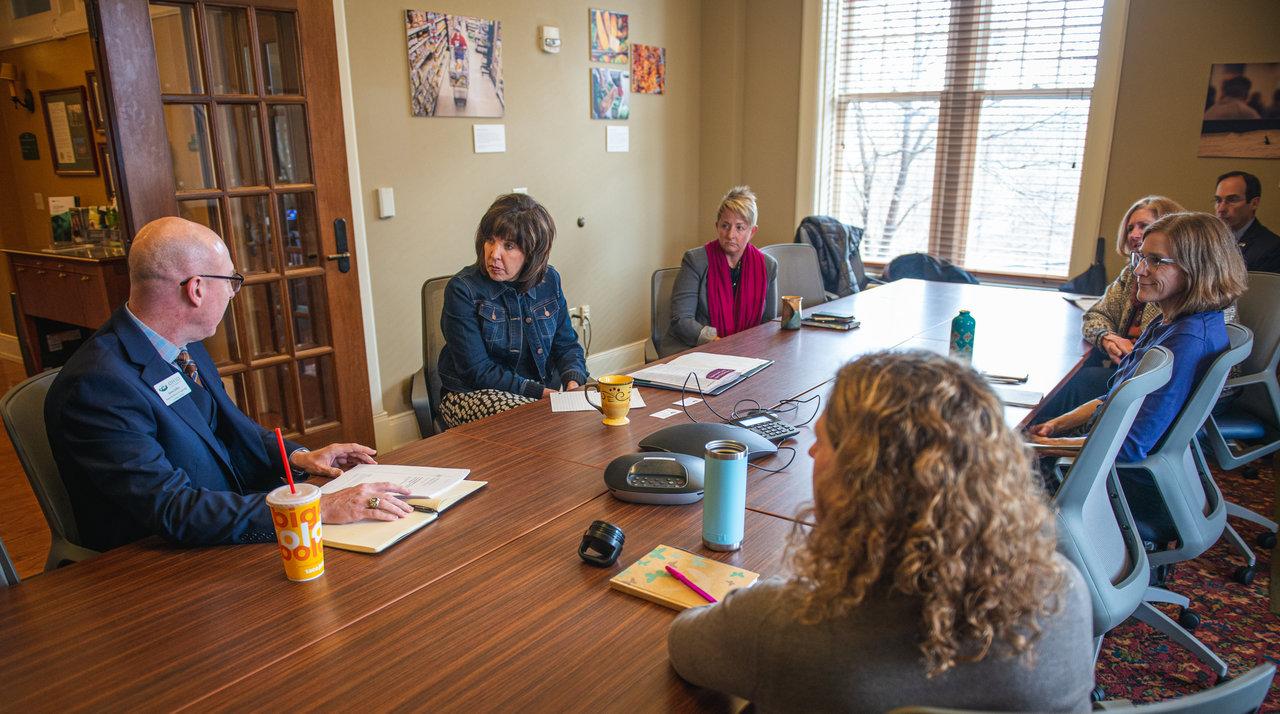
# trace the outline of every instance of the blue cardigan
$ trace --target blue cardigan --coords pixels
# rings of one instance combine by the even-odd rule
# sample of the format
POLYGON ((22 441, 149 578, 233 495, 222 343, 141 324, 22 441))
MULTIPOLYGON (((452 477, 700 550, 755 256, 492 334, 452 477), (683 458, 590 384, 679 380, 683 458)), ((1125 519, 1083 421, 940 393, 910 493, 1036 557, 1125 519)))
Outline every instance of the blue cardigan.
POLYGON ((1229 344, 1222 311, 1207 311, 1182 316, 1165 325, 1162 317, 1156 317, 1141 334, 1132 352, 1122 360, 1110 382, 1105 401, 1123 381, 1133 376, 1143 356, 1154 346, 1163 346, 1171 351, 1174 357, 1172 374, 1169 382, 1146 398, 1117 456, 1117 463, 1131 463, 1143 460, 1161 439, 1186 402, 1192 390, 1204 375, 1213 359, 1227 350, 1229 344))

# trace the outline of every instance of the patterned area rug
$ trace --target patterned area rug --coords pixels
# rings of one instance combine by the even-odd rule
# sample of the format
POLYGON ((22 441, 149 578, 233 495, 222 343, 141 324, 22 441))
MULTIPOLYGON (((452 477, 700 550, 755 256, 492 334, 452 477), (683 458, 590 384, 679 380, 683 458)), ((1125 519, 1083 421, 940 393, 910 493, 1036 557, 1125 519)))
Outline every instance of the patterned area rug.
MULTIPOLYGON (((1188 596, 1202 623, 1193 633, 1228 664, 1230 676, 1237 676, 1266 660, 1280 665, 1280 617, 1269 612, 1269 587, 1272 552, 1257 545, 1256 539, 1262 528, 1232 517, 1229 521, 1252 547, 1258 559, 1257 574, 1249 586, 1239 584, 1231 577, 1236 568, 1244 564, 1244 558, 1226 544, 1225 538, 1195 561, 1176 565, 1167 585, 1169 590, 1188 596)), ((1135 702, 1156 701, 1198 691, 1213 685, 1216 676, 1184 649, 1143 624, 1131 620, 1115 629, 1104 640, 1096 672, 1097 683, 1104 687, 1108 699, 1129 699, 1135 702)), ((1249 480, 1232 473, 1215 472, 1225 498, 1274 519, 1275 469, 1266 457, 1254 463, 1261 466, 1258 480, 1249 480)), ((1276 677, 1262 711, 1280 713, 1280 676, 1276 677)), ((1161 605, 1166 614, 1177 619, 1177 607, 1161 605)))

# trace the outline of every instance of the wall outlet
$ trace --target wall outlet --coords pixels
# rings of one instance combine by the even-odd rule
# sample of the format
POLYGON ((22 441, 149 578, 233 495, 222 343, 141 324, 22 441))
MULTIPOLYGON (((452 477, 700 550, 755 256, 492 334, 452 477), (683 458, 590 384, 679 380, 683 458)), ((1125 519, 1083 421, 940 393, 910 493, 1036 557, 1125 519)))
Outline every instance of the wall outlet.
POLYGON ((577 318, 581 318, 583 314, 582 306, 572 306, 568 308, 568 310, 570 319, 577 318))
POLYGON ((590 305, 584 304, 579 307, 580 315, 585 319, 590 320, 590 305))

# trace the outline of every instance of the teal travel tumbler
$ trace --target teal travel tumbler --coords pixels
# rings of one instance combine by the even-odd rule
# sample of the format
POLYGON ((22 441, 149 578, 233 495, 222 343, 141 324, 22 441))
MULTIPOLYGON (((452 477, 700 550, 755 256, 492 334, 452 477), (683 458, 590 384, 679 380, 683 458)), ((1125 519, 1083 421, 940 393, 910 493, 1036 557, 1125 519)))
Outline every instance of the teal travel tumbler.
POLYGON ((744 530, 748 447, 741 442, 729 440, 717 440, 706 443, 704 471, 703 529, 702 534, 703 544, 709 549, 719 551, 734 551, 740 548, 744 530))

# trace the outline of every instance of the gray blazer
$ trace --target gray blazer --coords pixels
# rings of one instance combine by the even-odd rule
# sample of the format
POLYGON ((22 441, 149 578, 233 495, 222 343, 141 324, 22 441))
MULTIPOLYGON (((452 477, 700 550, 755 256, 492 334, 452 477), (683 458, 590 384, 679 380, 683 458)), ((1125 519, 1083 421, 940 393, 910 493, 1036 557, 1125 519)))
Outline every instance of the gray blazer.
POLYGON ((750 700, 761 713, 792 711, 819 712, 832 711, 882 712, 906 705, 937 706, 996 711, 1089 712, 1093 677, 1092 613, 1087 587, 1078 571, 1059 554, 1058 559, 1069 574, 1059 613, 1044 620, 1033 663, 994 654, 974 663, 962 663, 940 675, 928 679, 919 645, 921 612, 918 600, 900 595, 871 597, 841 619, 806 626, 793 621, 799 595, 781 580, 766 580, 732 593, 718 604, 684 610, 671 624, 668 640, 670 663, 681 677, 692 683, 750 700))
MULTIPOLYGON (((710 324, 707 296, 707 280, 708 264, 704 248, 700 246, 686 252, 683 258, 680 271, 674 284, 671 300, 671 322, 661 344, 657 346, 660 356, 667 356, 705 343, 717 336, 714 328, 710 324)), ((766 253, 765 258, 767 281, 767 288, 762 323, 774 319, 778 313, 777 261, 766 253)))

